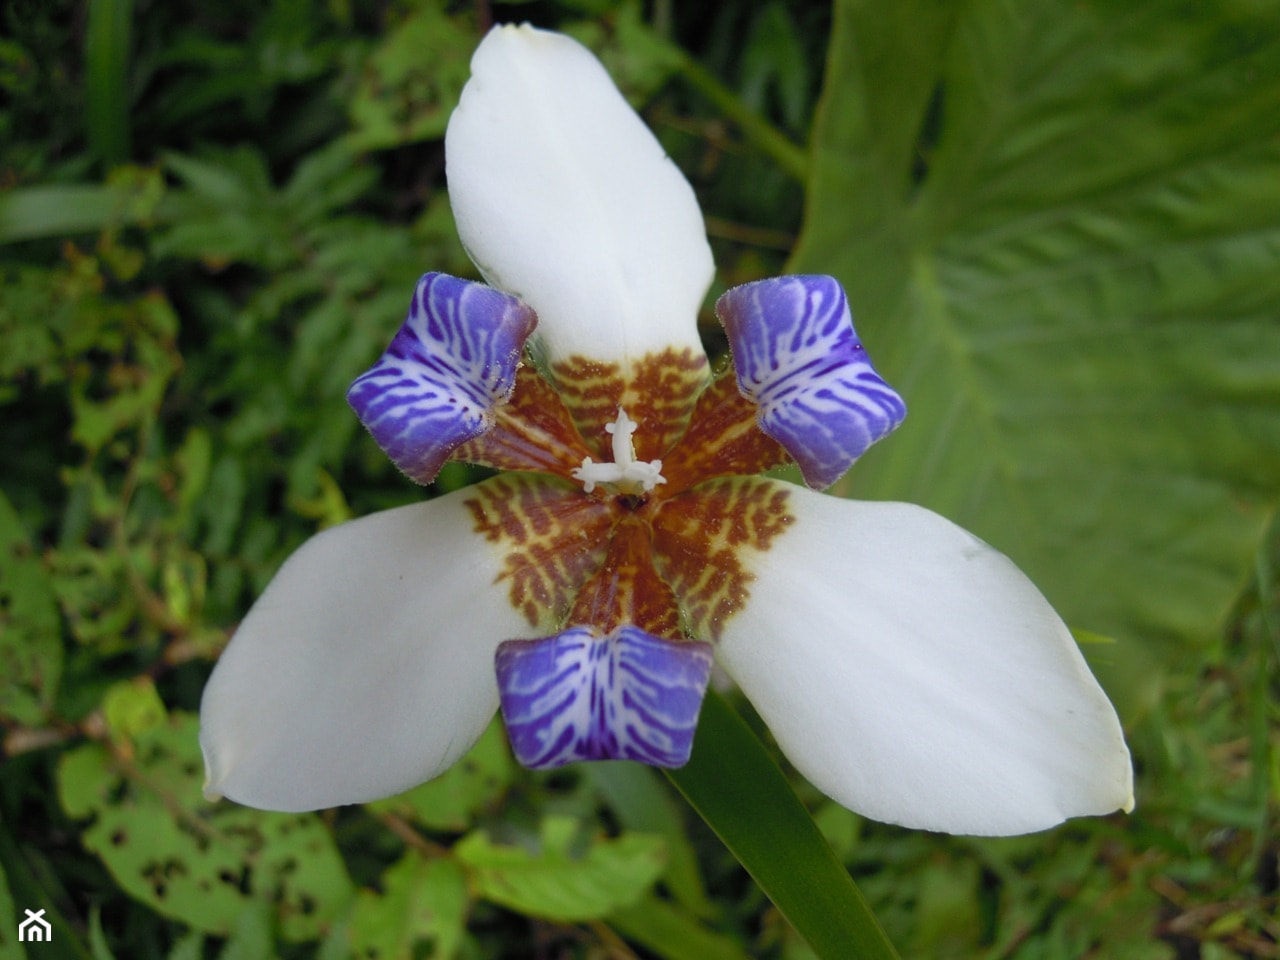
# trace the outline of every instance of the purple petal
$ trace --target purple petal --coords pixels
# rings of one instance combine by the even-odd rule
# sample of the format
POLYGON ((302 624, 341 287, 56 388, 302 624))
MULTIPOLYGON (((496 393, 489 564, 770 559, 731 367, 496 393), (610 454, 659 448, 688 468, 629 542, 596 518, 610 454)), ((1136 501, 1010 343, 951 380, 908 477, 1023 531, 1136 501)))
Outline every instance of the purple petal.
POLYGON ((791 276, 758 281, 730 289, 716 303, 716 311, 728 335, 740 392, 758 406, 758 425, 794 457, 809 487, 820 488, 833 484, 868 447, 897 427, 906 415, 905 405, 900 396, 875 372, 854 330, 844 291, 836 279, 825 276, 791 276))
POLYGON ((700 708, 712 666, 712 648, 706 643, 669 641, 626 625, 601 638, 591 627, 579 626, 545 639, 505 641, 497 650, 496 665, 502 712, 516 758, 527 767, 544 770, 583 760, 626 759, 663 767, 678 767, 688 761, 700 708))
POLYGON ((430 272, 419 280, 407 318, 383 356, 351 385, 346 398, 363 424, 400 470, 419 483, 429 483, 457 446, 484 433, 492 424, 492 410, 510 397, 525 341, 538 322, 534 311, 519 300, 484 285, 430 272))

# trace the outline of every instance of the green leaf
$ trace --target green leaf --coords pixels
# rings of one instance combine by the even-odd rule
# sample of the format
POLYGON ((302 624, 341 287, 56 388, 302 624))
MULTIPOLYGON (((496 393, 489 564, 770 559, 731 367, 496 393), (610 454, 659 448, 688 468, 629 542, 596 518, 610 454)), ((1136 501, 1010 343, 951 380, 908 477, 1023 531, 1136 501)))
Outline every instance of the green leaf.
POLYGON ((95 153, 108 167, 120 163, 128 158, 130 147, 130 102, 128 90, 128 70, 130 58, 130 29, 132 18, 132 0, 89 0, 86 32, 85 89, 85 111, 88 139, 95 153))
MULTIPOLYGON (((52 860, 44 852, 32 848, 25 839, 21 851, 0 810, 0 921, 4 921, 3 890, 7 884, 15 921, 21 922, 26 918, 25 910, 43 911, 43 916, 51 925, 52 937, 39 948, 39 960, 92 960, 90 952, 80 938, 81 931, 60 912, 57 903, 68 902, 68 892, 60 883, 52 860)), ((26 955, 16 941, 17 922, 0 928, 0 960, 21 960, 26 955)))
POLYGON ((241 912, 237 919, 226 944, 218 956, 218 960, 265 960, 274 956, 270 916, 267 904, 259 902, 247 905, 241 912))
POLYGON ((116 959, 107 942, 106 935, 102 928, 100 908, 95 904, 90 908, 89 929, 89 945, 93 960, 116 960, 116 959))
POLYGON ((344 919, 332 925, 311 955, 314 960, 354 960, 350 943, 348 920, 344 919))
POLYGON ((661 836, 666 844, 668 861, 662 877, 671 893, 681 905, 699 916, 707 917, 714 911, 707 897, 694 848, 688 836, 681 806, 670 793, 656 768, 628 761, 584 763, 580 769, 583 776, 599 790, 624 828, 634 832, 661 836))
POLYGON ((331 837, 317 816, 267 813, 229 804, 211 805, 201 794, 203 771, 195 716, 175 713, 168 724, 151 727, 111 750, 101 744, 87 743, 63 755, 58 766, 58 796, 68 817, 91 820, 81 835, 85 846, 99 856, 124 891, 166 916, 178 919, 201 931, 226 936, 238 929, 247 906, 264 899, 272 904, 282 937, 313 940, 345 908, 354 893, 331 837))
POLYGON ((600 16, 600 11, 588 12, 590 19, 565 23, 560 28, 593 51, 605 66, 610 77, 630 103, 638 110, 645 106, 678 71, 682 52, 670 38, 649 24, 642 4, 633 0, 624 0, 611 11, 608 18, 600 16))
POLYGON ((762 8, 753 16, 749 32, 740 55, 740 87, 742 100, 759 114, 767 115, 769 111, 769 89, 775 90, 779 111, 790 129, 802 129, 805 119, 805 108, 809 93, 810 64, 795 24, 785 5, 776 0, 762 8))
POLYGON ((157 172, 124 168, 128 175, 116 170, 105 185, 65 184, 24 187, 0 193, 0 244, 44 237, 63 237, 69 234, 93 232, 159 215, 164 182, 157 172))
POLYGON ((444 859, 428 860, 412 850, 384 873, 380 881, 382 893, 360 890, 350 920, 349 934, 357 960, 393 960, 397 958, 423 955, 421 951, 430 945, 430 957, 446 960, 456 954, 465 929, 465 919, 469 905, 464 874, 454 861, 444 859))
POLYGON ((281 193, 281 199, 300 223, 319 223, 329 214, 357 200, 378 182, 378 170, 373 164, 362 165, 344 141, 335 141, 307 156, 301 161, 281 193))
POLYGON ((166 722, 167 712, 151 677, 145 676, 113 684, 103 696, 102 709, 112 736, 124 740, 133 739, 166 722))
POLYGON ((25 960, 26 955, 22 946, 18 943, 16 933, 18 918, 3 867, 0 865, 0 960, 25 960))
POLYGON ((442 775, 394 797, 366 804, 367 808, 376 813, 394 813, 430 829, 462 832, 469 827, 477 813, 497 803, 510 784, 514 770, 502 723, 495 719, 468 753, 442 775))
POLYGON ((84 326, 78 332, 120 342, 123 355, 114 358, 106 384, 94 377, 82 377, 74 384, 70 397, 74 421, 71 434, 73 439, 91 451, 97 451, 119 432, 155 416, 171 379, 182 366, 176 345, 178 320, 168 300, 161 293, 151 293, 129 303, 86 303, 81 308, 78 322, 84 326))
POLYGON ((980 888, 979 865, 974 859, 960 863, 926 865, 916 872, 914 879, 917 897, 912 935, 912 956, 936 956, 948 953, 971 957, 979 952, 978 938, 982 927, 976 891, 980 888))
POLYGON ((469 76, 469 60, 478 40, 475 30, 457 18, 448 16, 438 4, 424 4, 389 32, 364 65, 357 86, 347 102, 354 129, 345 144, 353 150, 380 149, 443 136, 448 119, 469 76))
MULTIPOLYGON (((6 346, 0 359, 0 396, 6 404, 19 396, 24 382, 55 383, 65 378, 58 335, 68 312, 63 291, 68 282, 67 272, 60 270, 0 269, 0 283, 4 284, 5 296, 0 303, 0 337, 6 346), (41 317, 41 323, 31 323, 31 317, 41 317)), ((4 219, 5 197, 0 195, 0 221, 4 219)))
POLYGON ((6 496, 0 491, 0 716, 19 723, 37 725, 46 720, 59 686, 63 665, 63 655, 56 599, 47 571, 35 553, 19 516, 6 496))
POLYGON ((885 377, 903 392, 911 413, 902 429, 870 453, 839 490, 923 503, 969 527, 1019 562, 1073 625, 1119 638, 1118 659, 1133 636, 1199 640, 1217 633, 1276 507, 1280 478, 1280 323, 1280 22, 1267 5, 1166 0, 1123 8, 1097 0, 881 4, 837 2, 825 96, 815 129, 807 224, 790 269, 834 274, 845 283, 861 335, 885 377))
POLYGON ((203 956, 204 936, 200 932, 192 931, 177 941, 166 960, 202 960, 203 956))
POLYGON ((472 886, 482 897, 528 915, 567 923, 601 918, 617 909, 637 902, 659 876, 665 864, 665 846, 659 837, 628 833, 614 840, 592 839, 584 851, 571 850, 579 825, 572 818, 548 817, 543 823, 538 850, 494 844, 483 830, 470 834, 456 845, 453 852, 467 870, 472 886))
POLYGON ((748 955, 740 944, 728 936, 708 930, 694 917, 672 904, 653 896, 648 896, 635 905, 615 911, 608 918, 609 924, 624 935, 660 956, 673 960, 747 960, 748 955))
POLYGON ((862 960, 895 960, 898 956, 862 895, 764 746, 720 695, 710 690, 704 701, 691 759, 685 767, 667 772, 672 781, 820 958, 858 957, 862 960))
POLYGON ((164 154, 164 164, 190 188, 189 200, 199 199, 215 207, 246 209, 267 198, 273 188, 265 159, 261 152, 246 144, 238 148, 206 157, 198 157, 172 152, 164 154))

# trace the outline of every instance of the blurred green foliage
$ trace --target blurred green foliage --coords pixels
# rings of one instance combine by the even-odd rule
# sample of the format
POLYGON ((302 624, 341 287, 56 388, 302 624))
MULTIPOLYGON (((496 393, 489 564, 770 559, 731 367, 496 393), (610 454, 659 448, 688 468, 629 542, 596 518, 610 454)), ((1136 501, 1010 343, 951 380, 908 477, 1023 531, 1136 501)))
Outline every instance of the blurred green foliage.
MULTIPOLYGON (((591 0, 467 6, 435 0, 298 0, 152 3, 123 0, 16 0, 0 8, 0 719, 0 958, 481 957, 807 958, 809 949, 660 775, 612 763, 547 775, 516 769, 496 724, 455 770, 396 799, 322 814, 268 814, 203 799, 195 716, 204 679, 231 630, 283 559, 317 528, 419 497, 360 431, 343 392, 393 336, 416 277, 427 269, 474 275, 455 235, 443 182, 442 132, 488 18, 533 20, 589 42, 696 186, 719 259, 718 288, 790 268, 833 272, 845 282, 864 338, 913 409, 906 427, 849 476, 857 493, 924 501, 979 531, 1030 569, 1073 624, 1115 639, 1087 646, 1127 719, 1139 774, 1137 812, 1008 841, 936 837, 865 822, 798 784, 827 840, 861 885, 905 957, 1172 959, 1279 956, 1280 600, 1274 521, 1280 462, 1280 16, 1267 3, 1158 3, 1120 12, 1100 2, 825 4, 810 0, 684 4, 591 0), (23 909, 46 909, 55 940, 36 948, 15 941, 23 909)), ((469 468, 450 467, 438 488, 469 482, 469 468)))

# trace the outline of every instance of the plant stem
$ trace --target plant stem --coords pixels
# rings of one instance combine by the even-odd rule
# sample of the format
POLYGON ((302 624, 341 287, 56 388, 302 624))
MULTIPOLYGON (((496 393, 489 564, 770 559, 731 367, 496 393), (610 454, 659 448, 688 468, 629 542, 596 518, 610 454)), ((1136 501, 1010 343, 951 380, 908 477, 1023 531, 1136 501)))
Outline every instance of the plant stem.
POLYGON ((766 120, 688 54, 680 49, 675 61, 682 76, 730 120, 736 125, 753 145, 772 158, 783 171, 802 183, 806 181, 809 163, 807 151, 789 138, 766 120))

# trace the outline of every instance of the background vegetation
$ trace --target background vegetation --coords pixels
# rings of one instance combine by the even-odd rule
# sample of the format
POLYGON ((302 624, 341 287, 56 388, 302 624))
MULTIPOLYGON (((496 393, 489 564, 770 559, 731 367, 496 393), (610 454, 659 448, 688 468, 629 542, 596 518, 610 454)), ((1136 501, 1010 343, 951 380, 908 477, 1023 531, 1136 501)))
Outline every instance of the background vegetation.
MULTIPOLYGON (((805 958, 808 948, 662 777, 643 767, 600 763, 546 776, 514 768, 498 726, 443 779, 382 803, 298 817, 203 802, 195 713, 213 659, 280 561, 318 527, 419 498, 361 431, 342 394, 394 334, 416 277, 427 269, 474 275, 452 230, 440 140, 475 45, 491 20, 526 19, 573 33, 595 48, 696 186, 719 259, 718 288, 786 270, 835 273, 846 285, 864 341, 912 408, 907 425, 848 475, 840 493, 926 502, 1013 555, 1079 631, 1128 726, 1138 772, 1138 810, 1008 841, 939 837, 865 822, 796 784, 905 957, 1168 959, 1279 956, 1280 600, 1274 520, 1280 477, 1280 13, 1257 0, 873 2, 637 3, 616 0, 484 5, 425 0, 173 0, 12 0, 0 9, 0 726, 0 958, 538 957, 805 958), (55 923, 52 944, 19 945, 16 922, 41 907, 55 923)), ((449 467, 438 490, 469 482, 468 468, 449 467)))

